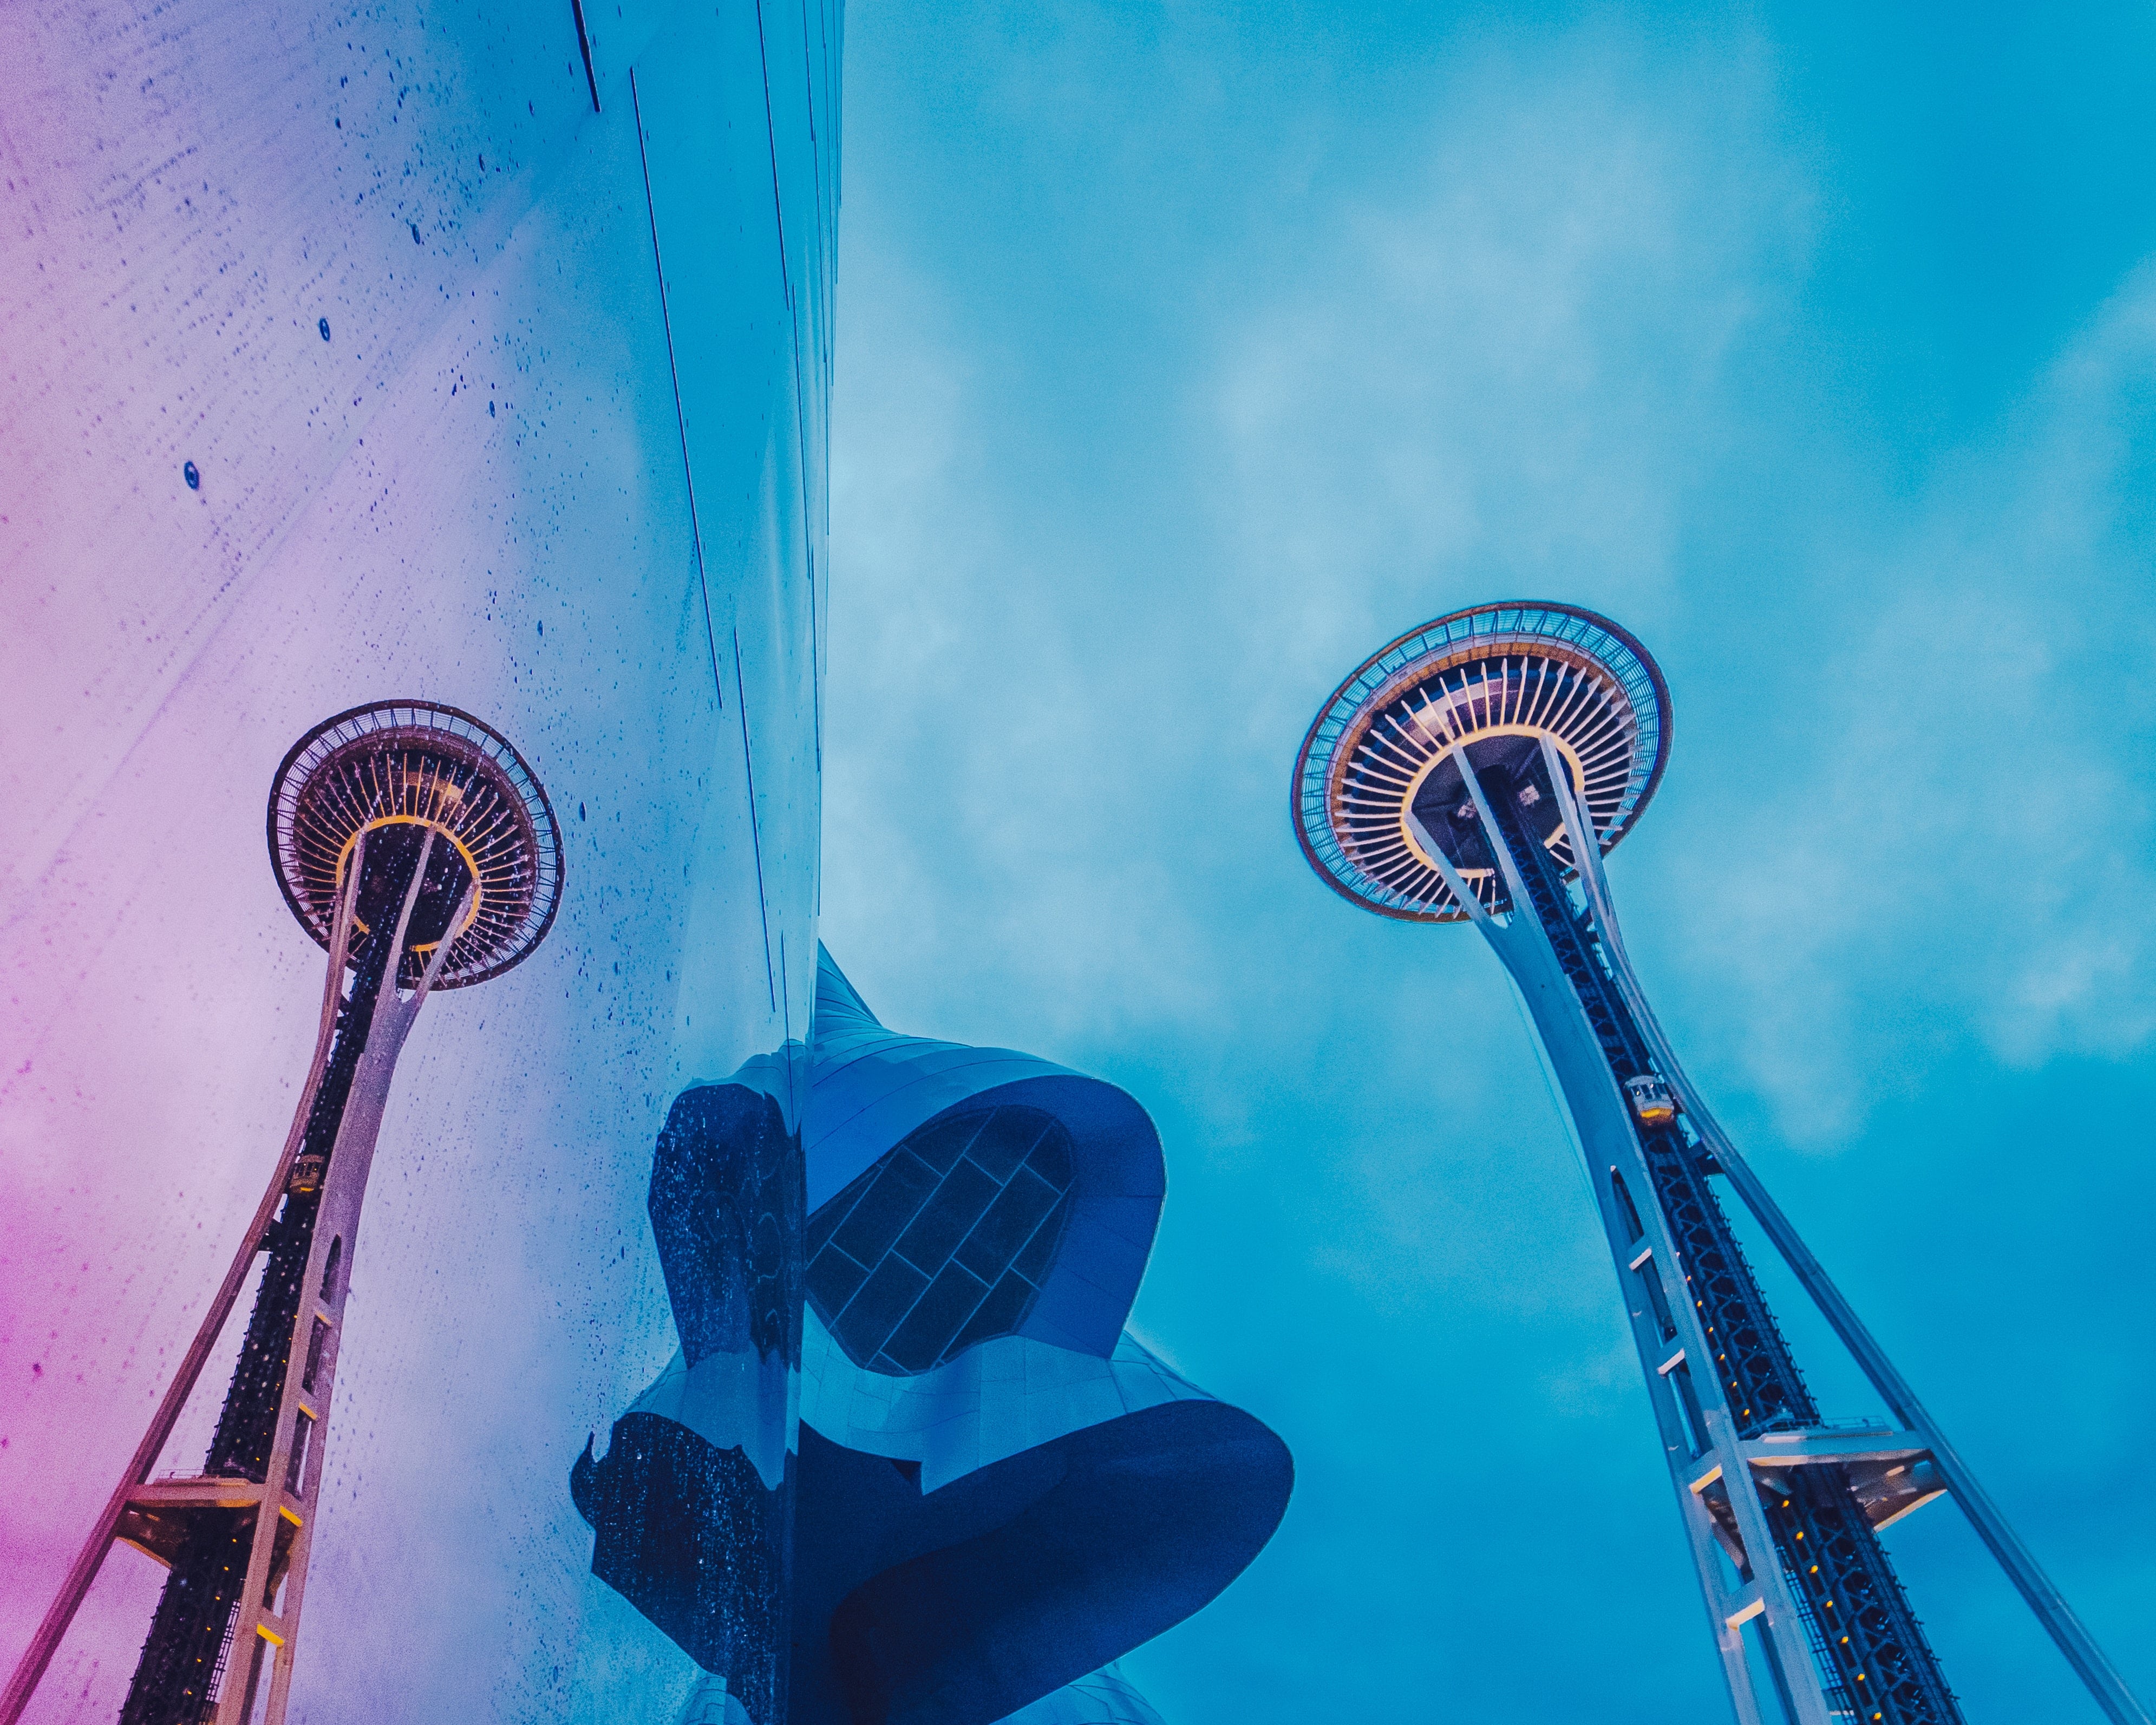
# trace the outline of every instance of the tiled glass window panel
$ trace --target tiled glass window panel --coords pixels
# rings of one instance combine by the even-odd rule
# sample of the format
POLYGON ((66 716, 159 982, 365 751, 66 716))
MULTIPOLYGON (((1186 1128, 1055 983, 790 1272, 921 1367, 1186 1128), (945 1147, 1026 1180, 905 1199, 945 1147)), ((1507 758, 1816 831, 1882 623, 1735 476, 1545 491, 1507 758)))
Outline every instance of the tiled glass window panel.
POLYGON ((1027 1106, 1004 1106, 940 1117, 916 1131, 809 1218, 806 1241, 808 1299, 842 1348, 856 1363, 896 1375, 916 1375, 992 1337, 1011 1332, 1022 1322, 1053 1261, 1068 1209, 1073 1153, 1067 1132, 1051 1115, 1027 1106))

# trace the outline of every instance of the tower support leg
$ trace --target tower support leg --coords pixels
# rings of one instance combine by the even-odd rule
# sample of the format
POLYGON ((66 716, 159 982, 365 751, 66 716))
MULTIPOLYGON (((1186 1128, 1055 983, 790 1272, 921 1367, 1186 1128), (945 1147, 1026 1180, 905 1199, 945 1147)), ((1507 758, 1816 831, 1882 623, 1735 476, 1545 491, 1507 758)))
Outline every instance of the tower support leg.
MULTIPOLYGON (((323 1443, 361 1204, 397 1056, 454 941, 439 941, 410 995, 399 995, 397 972, 437 833, 430 827, 405 889, 381 982, 370 996, 344 994, 365 854, 365 833, 359 836, 333 918, 316 1051, 282 1154, 240 1247, 149 1428, 0 1698, 0 1725, 16 1725, 131 1511, 136 1539, 147 1516, 194 1515, 180 1536, 182 1551, 208 1538, 221 1547, 244 1544, 247 1554, 239 1590, 224 1617, 223 1650, 212 1672, 182 1649, 182 1696, 213 1691, 215 1725, 242 1725, 266 1698, 266 1725, 281 1725, 293 1671, 295 1636, 321 1478, 323 1443), (228 1403, 205 1476, 151 1484, 149 1478, 278 1216, 285 1201, 280 1228, 311 1225, 289 1325, 272 1304, 271 1333, 253 1338, 270 1360, 282 1358, 266 1444, 244 1399, 228 1403), (346 1034, 363 1034, 350 1083, 326 1128, 315 1121, 343 1014, 346 1034), (295 1173, 313 1131, 334 1131, 319 1199, 294 1223, 295 1173)), ((131 1703, 164 1719, 171 1712, 170 1692, 140 1669, 131 1703)), ((448 927, 460 928, 475 888, 469 883, 448 927)), ((254 1325, 264 1322, 266 1307, 259 1297, 254 1325)), ((195 1719, 201 1702, 189 1700, 187 1718, 195 1719)))
POLYGON ((0 1697, 0 1725, 16 1725, 92 1584, 131 1501, 150 1477, 234 1307, 285 1189, 332 1047, 352 926, 359 870, 353 866, 346 892, 341 896, 332 929, 316 1047, 285 1145, 260 1202, 187 1351, 117 1486, 104 1507, 0 1697))
MULTIPOLYGON (((1626 1306, 1702 1597, 1712 1624, 1735 1717, 1741 1725, 1761 1725, 1762 1715, 1743 1648, 1743 1624, 1763 1615, 1764 1632, 1799 1672, 1811 1669, 1801 1625, 1754 1493, 1748 1489, 1749 1466, 1725 1414, 1685 1398, 1691 1364, 1712 1357, 1659 1205, 1625 1202, 1619 1191, 1650 1196, 1654 1189, 1622 1095, 1586 1029, 1573 992, 1539 925, 1530 915, 1501 921, 1484 907, 1439 845, 1416 821, 1416 838, 1522 990, 1570 1105, 1626 1306), (1700 1485, 1726 1480, 1746 1562, 1727 1559, 1700 1485)), ((1789 1717, 1800 1725, 1830 1725, 1823 1696, 1815 1683, 1799 1687, 1789 1717)), ((1489 832, 1497 831, 1463 749, 1462 770, 1489 832)), ((1510 882, 1515 905, 1526 901, 1524 884, 1510 882)), ((1502 845, 1492 845, 1510 870, 1502 845)))
POLYGON ((1758 1703, 1743 1654, 1742 1625, 1754 1616, 1791 1683, 1788 1716, 1799 1725, 1829 1725, 1826 1697, 1736 1428, 1716 1396, 1701 1397, 1692 1387, 1696 1378, 1712 1384, 1714 1353, 1631 1117, 1630 1107, 1588 1024, 1578 997, 1543 927, 1473 763, 1463 747, 1455 752, 1464 782, 1504 877, 1514 912, 1501 919, 1482 906, 1426 830, 1414 834, 1519 987, 1564 1090, 1600 1207, 1609 1220, 1616 1271, 1641 1343, 1643 1370, 1659 1420, 1673 1420, 1683 1435, 1673 1443, 1665 1425, 1665 1450, 1738 1718, 1758 1717, 1758 1703), (1727 1522, 1717 1524, 1707 1496, 1717 1486, 1727 1522))
MULTIPOLYGON (((294 1662, 320 1493, 336 1360, 362 1205, 395 1063, 454 941, 448 934, 437 944, 411 995, 398 994, 399 963, 437 832, 430 826, 414 862, 389 947, 387 968, 371 1005, 367 1034, 330 1158, 297 1310, 288 1337, 261 1512, 256 1521, 246 1580, 234 1629, 234 1640, 249 1649, 250 1681, 226 1681, 218 1700, 214 1725, 244 1725, 255 1697, 261 1660, 275 1659, 264 1725, 282 1725, 294 1662), (313 1346, 316 1325, 325 1327, 324 1346, 313 1346)), ((447 927, 460 928, 475 887, 469 883, 447 927)), ((362 857, 355 857, 349 875, 359 879, 362 857)))
POLYGON ((2152 1725, 2151 1717, 2018 1536, 1720 1126, 1684 1071, 1630 963, 1592 829, 1561 757, 1547 739, 1541 744, 1545 766, 1557 793, 1588 907, 1609 959, 1610 971, 1662 1074, 1677 1092, 1686 1114, 1725 1174, 1900 1425, 1920 1437, 1938 1474, 1975 1530, 2112 1725, 2152 1725))

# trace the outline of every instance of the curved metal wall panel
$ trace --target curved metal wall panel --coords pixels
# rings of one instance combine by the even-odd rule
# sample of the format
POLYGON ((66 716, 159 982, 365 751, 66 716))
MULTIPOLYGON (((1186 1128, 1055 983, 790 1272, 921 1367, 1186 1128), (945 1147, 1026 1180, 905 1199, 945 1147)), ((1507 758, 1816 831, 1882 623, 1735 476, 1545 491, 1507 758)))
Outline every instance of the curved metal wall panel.
POLYGON ((1117 1087, 1015 1050, 972 1048, 892 1033, 878 1023, 826 952, 819 960, 814 1091, 806 1140, 808 1207, 816 1210, 914 1130, 959 1105, 1013 1104, 1038 1107, 1060 1118, 1073 1137, 1076 1155, 1069 1219, 1057 1266, 1017 1333, 1053 1346, 1106 1358, 1114 1352, 1151 1248, 1166 1184, 1158 1136, 1142 1106, 1117 1087))
MULTIPOLYGON (((185 7, 56 5, 0 14, 11 80, 0 311, 11 403, 0 428, 0 666, 1 910, 8 987, 0 992, 0 1327, 32 1353, 0 1447, 0 1664, 12 1664, 142 1428, 275 1159, 306 1062, 321 954, 280 905, 260 834, 269 778, 290 742, 333 711, 391 696, 436 699, 480 715, 528 758, 561 817, 567 886, 554 931, 516 972, 428 1004, 391 1095, 352 1286, 293 1704, 308 1717, 598 1717, 713 1706, 709 1680, 653 1620, 593 1574, 596 1541, 568 1486, 578 1452, 666 1375, 678 1326, 654 1223, 654 1145, 684 1089, 718 1084, 767 1101, 786 1145, 798 1147, 814 970, 830 284, 836 216, 836 8, 593 7, 588 68, 573 8, 261 7, 199 0, 185 7)), ((116 1548, 28 1717, 109 1719, 127 1678, 161 1572, 116 1548)), ((785 1372, 744 1404, 784 1469, 794 1391, 785 1372)), ((197 1466, 215 1396, 181 1423, 162 1467, 197 1466)))
POLYGON ((1158 1137, 1142 1107, 1116 1087, 1024 1054, 910 1038, 884 1029, 825 953, 821 958, 805 1145, 812 1212, 927 1127, 1014 1103, 1053 1117, 1070 1141, 1071 1211, 1024 1320, 920 1372, 887 1371, 858 1363, 829 1332, 811 1301, 803 1312, 793 1620, 793 1725, 840 1725, 865 1718, 984 1725, 1014 1714, 1031 1721, 1152 1719, 1151 1709, 1099 1669, 1202 1607, 1232 1581, 1270 1538, 1291 1490, 1292 1464, 1281 1440, 1252 1416, 1214 1400, 1168 1368, 1122 1328, 1148 1255, 1166 1184, 1158 1137))
POLYGON ((1082 1679, 1208 1604, 1258 1553, 1278 1523, 1291 1486, 1291 1466, 1281 1440, 1249 1414, 1209 1399, 1172 1402, 1074 1430, 931 1491, 887 1460, 829 1442, 805 1421, 802 1430, 794 1600, 793 1724, 990 1725, 1082 1679))

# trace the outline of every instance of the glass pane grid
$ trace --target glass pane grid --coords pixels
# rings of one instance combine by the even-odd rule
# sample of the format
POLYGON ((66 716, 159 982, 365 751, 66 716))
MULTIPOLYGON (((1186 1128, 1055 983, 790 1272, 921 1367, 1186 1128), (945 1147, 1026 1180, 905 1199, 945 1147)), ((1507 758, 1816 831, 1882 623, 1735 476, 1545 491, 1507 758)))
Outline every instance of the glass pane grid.
POLYGON ((937 1117, 911 1135, 811 1217, 806 1239, 808 1299, 844 1349, 857 1363, 893 1375, 916 1375, 1021 1323, 1052 1263, 1069 1208, 1072 1146, 1062 1125, 1040 1109, 1006 1106, 937 1117))

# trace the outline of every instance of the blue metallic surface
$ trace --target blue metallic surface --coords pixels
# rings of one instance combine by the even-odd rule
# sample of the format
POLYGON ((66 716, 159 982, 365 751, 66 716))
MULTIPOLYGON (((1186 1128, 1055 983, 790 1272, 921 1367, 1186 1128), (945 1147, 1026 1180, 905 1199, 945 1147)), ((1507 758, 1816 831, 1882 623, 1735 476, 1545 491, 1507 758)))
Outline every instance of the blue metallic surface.
MULTIPOLYGON (((1 739, 0 908, 23 933, 20 986, 36 1017, 8 1025, 40 1086, 13 1104, 25 1142, 186 1145, 187 1229, 173 1222, 175 1160, 122 1167, 90 1241, 58 1240, 59 1258, 99 1262, 59 1340, 85 1368, 0 1460, 33 1476, 20 1547, 64 1557, 136 1435, 114 1375, 185 1337, 188 1290, 212 1284, 277 1137, 321 959, 259 866, 260 794, 287 746, 329 713, 393 695, 444 701, 512 736, 557 804, 570 887, 547 944, 509 976, 431 1009, 380 1137, 382 1178, 348 1259, 353 1311, 292 1702, 305 1717, 772 1722, 789 1717, 1145 1718, 1106 1663, 1213 1598, 1270 1535, 1291 1486, 1286 1451, 1259 1422, 1188 1385, 1123 1332, 1165 1189, 1158 1134, 1131 1097, 1047 1061, 894 1036, 832 983, 812 1076, 839 23, 834 8, 598 4, 492 15, 414 9, 61 4, 1 19, 22 101, 9 126, 26 276, 3 306, 12 380, 10 582, 38 603, 0 650, 38 730, 1 739), (942 1111, 988 1098, 1052 1114, 1071 1141, 1070 1215, 1017 1327, 907 1378, 855 1365, 798 1304, 796 1221, 942 1111), (158 1283, 137 1279, 140 1242, 172 1237, 158 1283), (788 1636, 808 1626, 791 1704, 780 1700, 788 1636), (137 1074, 142 1049, 169 1050, 172 1070, 137 1074)), ((141 1641, 128 1553, 50 1674, 68 1706, 96 1713, 141 1641)), ((18 1647, 55 1580, 33 1565, 0 1579, 0 1621, 18 1647)))
POLYGON ((1292 1472, 1284 1445, 1257 1420, 1209 1399, 1170 1403, 1071 1431, 932 1491, 885 1458, 844 1448, 803 1430, 795 1563, 794 1725, 851 1725, 873 1720, 989 1725, 1118 1657, 1207 1604, 1265 1545, 1286 1505, 1292 1472))
MULTIPOLYGON (((879 1163, 947 1119, 975 1122, 1019 1096, 1068 1161, 1070 1217, 1036 1269, 1040 1293, 1024 1318, 918 1373, 862 1364, 834 1341, 803 1288, 803 1153, 773 1096, 752 1081, 690 1089, 677 1100, 654 1156, 649 1208, 681 1349, 656 1383, 615 1423, 603 1457, 588 1445, 569 1473, 569 1494, 593 1532, 593 1574, 705 1673, 683 1699, 683 1717, 845 1725, 888 1719, 988 1725, 1081 1680, 1210 1601, 1261 1549, 1284 1512, 1293 1472, 1286 1449, 1260 1422, 1188 1385, 1122 1331, 1165 1189, 1158 1137, 1142 1107, 1115 1087, 1012 1050, 973 1050, 886 1031, 824 953, 805 1137, 808 1169, 834 1184, 828 1159, 879 1163), (798 1427, 788 1404, 796 1349, 802 1365, 798 1427)), ((1126 1685, 1095 1676, 1048 1717, 1147 1718, 1126 1685)), ((821 1240, 859 1199, 860 1174, 807 1230, 821 1240)), ((918 1250, 893 1221, 894 1254, 918 1250)))
POLYGON ((1061 1252, 1017 1334, 1102 1358, 1112 1353, 1143 1270, 1166 1189, 1158 1135, 1139 1104, 1114 1086, 1013 1050, 973 1048, 898 1034, 880 1025, 826 953, 819 960, 811 1106, 806 1137, 808 1206, 814 1213, 918 1127, 963 1105, 1017 1104, 1041 1109, 1060 1119, 1072 1137, 1075 1175, 1061 1252))
MULTIPOLYGON (((806 1141, 811 1204, 939 1117, 1016 1096, 1056 1117, 1074 1144, 1073 1209, 1034 1308, 1017 1332, 981 1342, 925 1372, 901 1376, 860 1366, 804 1312, 792 1717, 800 1725, 837 1725, 853 1717, 987 1722, 1042 1701, 1202 1607, 1256 1555, 1284 1512, 1293 1470, 1284 1445, 1260 1424, 1179 1379, 1122 1330, 1165 1191, 1158 1137, 1141 1107, 1116 1088, 1024 1055, 905 1037, 885 1029, 824 954, 806 1141)), ((1144 1712, 1101 1712, 1116 1686, 1096 1684, 1051 1718, 1139 1718, 1144 1712)))
POLYGON ((676 1100, 654 1151, 649 1208, 680 1348, 665 1375, 614 1425, 605 1458, 595 1461, 589 1444, 570 1474, 570 1493, 595 1533, 591 1569, 707 1673, 724 1679, 726 1694, 755 1721, 775 1721, 786 1714, 793 1510, 794 1389, 800 1347, 802 1200, 800 1146, 773 1096, 747 1085, 695 1087, 676 1100))
POLYGON ((1016 1332, 1037 1301, 1041 1282, 1059 1255, 1074 1177, 1072 1140, 1055 1116, 1024 1105, 989 1104, 943 1115, 914 1132, 821 1209, 805 1244, 807 1301, 855 1363, 902 1376, 946 1363, 978 1342, 1016 1332))
POLYGON ((811 1213, 906 1137, 937 1117, 993 1099, 1024 1101, 1055 1115, 1071 1136, 1074 1149, 1073 1209, 1039 1297, 1016 1332, 990 1339, 924 1373, 899 1377, 857 1365, 829 1334, 812 1306, 803 1314, 802 1419, 835 1443, 920 1466, 925 1491, 1079 1429, 1169 1401, 1204 1397, 1142 1348, 1122 1327, 1145 1266, 1166 1184, 1158 1137, 1143 1109, 1119 1089, 1024 1054, 907 1037, 881 1027, 827 953, 822 955, 806 1154, 811 1213))
MULTIPOLYGON (((36 1250, 91 1269, 56 1330, 81 1373, 15 1427, 0 1467, 34 1477, 0 1590, 0 1670, 13 1662, 141 1431, 143 1383, 184 1347, 282 1139, 321 959, 259 864, 260 798, 284 751, 329 713, 390 696, 440 700, 512 737, 556 804, 570 886, 547 942, 513 973, 434 1004, 406 1054, 362 1232, 292 1705, 311 1719, 664 1717, 711 1700, 709 1673, 592 1566, 595 1537, 566 1487, 579 1450, 644 1398, 720 1429, 742 1409, 709 1385, 711 1353, 669 1379, 677 1317, 648 1204, 654 1144, 675 1099, 696 1086, 739 1084, 767 1096, 789 1142, 803 1122, 815 959, 830 309, 837 205, 839 20, 835 6, 601 4, 530 8, 60 3, 0 18, 18 99, 9 110, 10 290, 0 306, 14 409, 0 429, 11 496, 0 665, 36 726, 0 729, 0 911, 17 931, 5 1036, 39 1077, 10 1104, 24 1143, 143 1145, 89 1234, 62 1215, 36 1250)), ((121 1549, 47 1680, 90 1717, 108 1716, 141 1639, 154 1565, 121 1549)), ((794 1388, 757 1384, 742 1459, 784 1466, 794 1388)), ((11 1201, 63 1178, 43 1153, 1 1174, 11 1201)))

